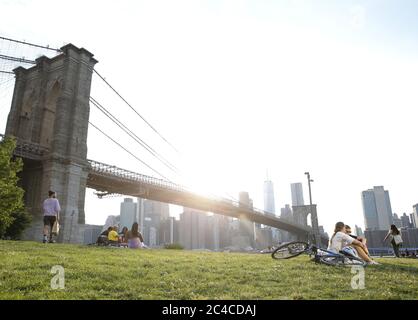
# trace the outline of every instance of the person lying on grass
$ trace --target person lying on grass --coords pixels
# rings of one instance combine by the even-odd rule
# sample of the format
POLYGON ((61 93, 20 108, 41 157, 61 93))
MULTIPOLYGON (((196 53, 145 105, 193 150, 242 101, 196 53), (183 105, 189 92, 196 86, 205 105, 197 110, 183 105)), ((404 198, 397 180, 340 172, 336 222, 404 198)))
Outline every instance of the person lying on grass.
POLYGON ((352 244, 356 246, 355 248, 355 252, 357 252, 359 257, 364 260, 368 264, 375 265, 379 264, 371 259, 366 253, 364 249, 365 245, 360 241, 353 238, 346 234, 345 225, 343 222, 336 222, 334 233, 330 240, 328 250, 332 252, 339 253, 343 250, 354 251, 349 248, 352 244))

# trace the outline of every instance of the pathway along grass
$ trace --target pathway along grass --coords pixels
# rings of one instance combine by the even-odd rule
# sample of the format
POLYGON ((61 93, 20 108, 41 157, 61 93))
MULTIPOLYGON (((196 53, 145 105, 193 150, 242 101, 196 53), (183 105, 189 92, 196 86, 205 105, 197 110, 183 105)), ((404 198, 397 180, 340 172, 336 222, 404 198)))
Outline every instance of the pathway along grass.
POLYGON ((370 266, 365 268, 365 289, 355 291, 351 287, 351 268, 320 265, 310 261, 308 256, 304 255, 294 259, 280 261, 274 260, 267 254, 216 253, 175 250, 136 250, 62 244, 46 244, 31 242, 22 242, 0 241, 0 299, 418 299, 418 259, 378 259, 382 266, 370 266), (56 265, 63 266, 65 271, 65 289, 51 290, 51 268, 56 265))

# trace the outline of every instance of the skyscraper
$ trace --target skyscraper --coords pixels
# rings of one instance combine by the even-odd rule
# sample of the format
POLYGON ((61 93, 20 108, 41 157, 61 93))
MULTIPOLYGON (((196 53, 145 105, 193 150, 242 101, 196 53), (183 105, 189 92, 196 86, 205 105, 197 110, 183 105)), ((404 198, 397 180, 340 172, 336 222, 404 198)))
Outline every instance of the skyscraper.
POLYGON ((359 236, 363 237, 364 235, 363 231, 362 231, 361 227, 360 227, 356 225, 355 226, 355 231, 357 236, 359 236))
POLYGON ((173 217, 169 217, 169 218, 161 221, 159 233, 159 241, 160 245, 179 243, 179 221, 177 220, 173 217))
POLYGON ((220 227, 219 223, 220 221, 220 216, 216 214, 211 215, 213 216, 208 216, 207 219, 206 232, 205 247, 206 249, 215 250, 219 250, 220 248, 220 227))
POLYGON ((401 228, 402 226, 402 222, 401 220, 395 212, 393 215, 393 223, 397 228, 401 228))
POLYGON ((401 221, 401 227, 404 228, 408 228, 412 227, 411 224, 411 222, 409 216, 405 213, 400 217, 401 221))
POLYGON ((184 208, 184 212, 180 216, 180 223, 179 227, 180 231, 180 238, 179 236, 180 244, 186 249, 205 249, 206 233, 205 229, 207 224, 208 217, 206 212, 201 211, 188 208, 184 208))
POLYGON ((413 225, 414 228, 418 228, 418 204, 414 204, 416 205, 413 205, 413 213, 411 214, 412 218, 411 216, 411 221, 413 225))
POLYGON ((157 246, 161 244, 160 241, 161 222, 165 220, 169 219, 169 206, 167 203, 157 202, 159 201, 144 200, 143 205, 144 216, 143 231, 143 235, 145 243, 150 246, 157 246))
POLYGON ((412 213, 408 216, 410 216, 411 226, 411 228, 417 228, 417 226, 414 219, 414 213, 412 213))
POLYGON ((120 231, 124 226, 131 230, 131 227, 134 222, 138 222, 137 211, 137 203, 134 203, 132 198, 125 198, 120 207, 120 231))
POLYGON ((291 192, 292 202, 292 206, 302 206, 304 205, 303 188, 302 183, 292 183, 291 186, 291 192))
POLYGON ((264 183, 264 211, 275 214, 275 204, 274 189, 273 182, 269 180, 266 180, 264 183))
POLYGON ((137 221, 139 224, 139 231, 142 233, 140 234, 144 234, 144 221, 145 217, 144 210, 144 204, 145 200, 141 198, 137 198, 137 214, 136 212, 137 221))
POLYGON ((292 210, 289 204, 286 204, 284 208, 281 208, 281 213, 280 217, 287 220, 292 221, 293 219, 293 215, 292 210))
POLYGON ((387 230, 393 222, 393 217, 391 205, 389 195, 389 193, 386 189, 385 191, 383 186, 376 186, 371 189, 362 192, 362 203, 366 229, 373 230, 387 230))
MULTIPOLYGON (((280 218, 285 219, 289 221, 293 221, 293 214, 292 209, 289 204, 286 204, 284 208, 281 208, 281 213, 280 218)), ((285 231, 281 231, 281 241, 283 242, 287 242, 292 241, 293 237, 294 238, 289 232, 285 231)))
MULTIPOLYGON (((253 246, 256 239, 255 237, 256 235, 255 228, 256 230, 255 223, 249 220, 244 219, 240 219, 239 222, 239 232, 241 237, 243 237, 241 242, 246 244, 244 245, 247 246, 253 246)), ((249 193, 247 192, 240 192, 239 195, 239 206, 242 208, 252 210, 253 208, 253 202, 251 198, 249 197, 249 193)))

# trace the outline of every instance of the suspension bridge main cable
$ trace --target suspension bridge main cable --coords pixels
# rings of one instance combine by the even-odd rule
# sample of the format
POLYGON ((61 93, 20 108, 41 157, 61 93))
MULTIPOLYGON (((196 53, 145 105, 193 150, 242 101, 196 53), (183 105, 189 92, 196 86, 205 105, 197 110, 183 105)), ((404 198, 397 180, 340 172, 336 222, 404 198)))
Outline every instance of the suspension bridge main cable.
POLYGON ((178 169, 167 160, 148 144, 144 140, 139 137, 131 130, 118 119, 107 109, 96 100, 92 97, 90 97, 91 103, 97 108, 107 117, 126 133, 139 144, 150 153, 171 170, 177 174, 178 174, 178 169))
POLYGON ((173 182, 166 177, 158 171, 153 168, 130 151, 123 146, 118 142, 98 127, 91 122, 89 120, 89 124, 113 142, 140 162, 155 173, 162 177, 164 179, 170 182, 173 182))
POLYGON ((3 40, 4 40, 17 43, 22 44, 29 46, 40 48, 47 50, 49 50, 61 53, 63 51, 60 49, 52 48, 48 46, 44 46, 27 42, 23 41, 21 41, 14 39, 3 37, 0 36, 0 39, 3 40))

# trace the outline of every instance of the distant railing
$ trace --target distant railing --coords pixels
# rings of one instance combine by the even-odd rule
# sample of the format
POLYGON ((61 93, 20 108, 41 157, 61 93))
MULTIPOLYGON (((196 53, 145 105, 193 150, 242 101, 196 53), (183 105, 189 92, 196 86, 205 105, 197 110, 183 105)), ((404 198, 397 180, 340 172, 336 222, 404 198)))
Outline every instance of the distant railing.
POLYGON ((92 170, 97 173, 103 173, 129 180, 136 182, 140 182, 154 185, 161 188, 174 190, 178 191, 189 192, 186 188, 178 184, 173 183, 169 181, 145 175, 124 169, 118 167, 93 160, 88 160, 89 163, 92 170))
MULTIPOLYGON (((132 181, 156 186, 161 188, 178 192, 183 192, 198 195, 200 194, 193 191, 189 188, 169 181, 141 174, 114 166, 93 160, 88 160, 92 171, 98 173, 108 175, 132 181)), ((201 195, 207 198, 228 206, 232 206, 238 209, 243 209, 249 213, 264 216, 268 216, 284 222, 298 228, 305 227, 303 228, 308 230, 309 226, 298 224, 288 220, 278 217, 272 213, 256 208, 249 207, 249 206, 238 201, 211 195, 201 195)))

